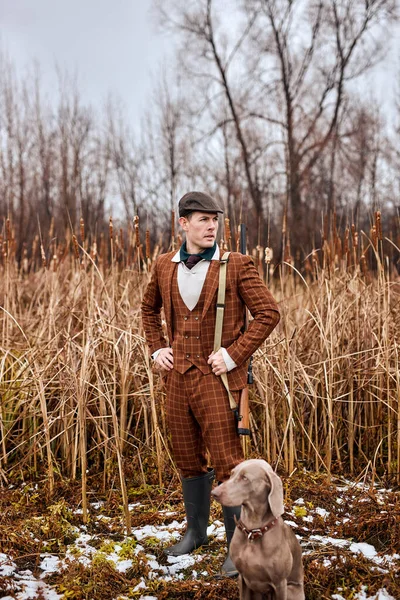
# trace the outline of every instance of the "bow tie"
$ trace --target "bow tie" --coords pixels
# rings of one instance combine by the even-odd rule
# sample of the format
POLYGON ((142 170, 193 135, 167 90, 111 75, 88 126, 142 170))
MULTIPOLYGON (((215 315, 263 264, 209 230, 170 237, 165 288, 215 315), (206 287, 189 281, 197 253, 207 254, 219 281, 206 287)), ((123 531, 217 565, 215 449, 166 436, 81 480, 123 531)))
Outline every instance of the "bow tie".
POLYGON ((185 263, 187 267, 187 268, 191 270, 199 261, 203 260, 203 257, 195 254, 192 254, 191 256, 190 254, 185 263))

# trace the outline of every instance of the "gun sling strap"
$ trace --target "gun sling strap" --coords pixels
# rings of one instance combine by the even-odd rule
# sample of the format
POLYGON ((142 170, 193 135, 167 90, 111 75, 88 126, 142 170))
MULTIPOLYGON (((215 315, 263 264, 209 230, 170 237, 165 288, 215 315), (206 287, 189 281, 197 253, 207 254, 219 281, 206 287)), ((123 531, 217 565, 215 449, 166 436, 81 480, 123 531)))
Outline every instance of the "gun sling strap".
MULTIPOLYGON (((230 252, 225 252, 220 261, 219 283, 216 310, 216 319, 214 341, 214 352, 217 352, 221 348, 222 334, 225 304, 226 280, 226 271, 229 258, 230 252)), ((221 376, 222 381, 227 391, 229 399, 230 408, 233 410, 237 410, 237 404, 230 391, 228 382, 227 373, 223 373, 221 376)))

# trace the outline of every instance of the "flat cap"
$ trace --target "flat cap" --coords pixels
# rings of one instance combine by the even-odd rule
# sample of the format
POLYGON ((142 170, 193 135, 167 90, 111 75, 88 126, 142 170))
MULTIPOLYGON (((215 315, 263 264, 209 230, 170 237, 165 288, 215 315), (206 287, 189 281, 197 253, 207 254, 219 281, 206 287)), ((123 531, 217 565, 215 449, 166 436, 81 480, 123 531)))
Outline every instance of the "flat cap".
POLYGON ((212 213, 222 213, 224 212, 216 201, 210 196, 201 192, 192 191, 185 194, 179 201, 179 217, 184 217, 193 211, 212 213))

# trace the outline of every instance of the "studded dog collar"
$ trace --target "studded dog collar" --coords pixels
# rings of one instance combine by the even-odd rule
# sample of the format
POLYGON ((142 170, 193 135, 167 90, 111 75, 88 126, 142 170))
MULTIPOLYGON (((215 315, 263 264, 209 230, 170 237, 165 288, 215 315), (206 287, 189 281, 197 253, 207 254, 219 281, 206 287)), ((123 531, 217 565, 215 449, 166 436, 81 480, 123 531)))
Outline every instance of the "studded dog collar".
POLYGON ((241 519, 237 520, 235 515, 235 521, 236 525, 240 530, 246 534, 249 541, 252 542, 255 540, 260 538, 276 524, 279 518, 274 519, 265 525, 259 528, 251 529, 249 530, 244 524, 241 519))

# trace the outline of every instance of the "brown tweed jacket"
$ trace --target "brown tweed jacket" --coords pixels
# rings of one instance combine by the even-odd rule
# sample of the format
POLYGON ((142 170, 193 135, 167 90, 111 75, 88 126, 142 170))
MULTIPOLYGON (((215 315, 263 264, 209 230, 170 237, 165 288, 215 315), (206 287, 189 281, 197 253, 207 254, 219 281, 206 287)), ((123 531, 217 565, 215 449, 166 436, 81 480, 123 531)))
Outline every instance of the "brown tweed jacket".
MULTIPOLYGON (((230 255, 227 270, 226 296, 222 343, 231 357, 238 366, 228 373, 229 388, 235 390, 244 388, 247 380, 247 362, 250 357, 277 325, 280 317, 278 307, 273 297, 260 278, 251 258, 233 251, 230 255), (253 318, 246 332, 243 332, 244 320, 244 305, 248 308, 253 318)), ((145 334, 151 353, 163 347, 172 346, 174 339, 171 296, 172 280, 177 274, 178 263, 171 261, 176 252, 171 252, 159 256, 154 266, 151 279, 146 290, 142 303, 142 317, 145 334), (161 312, 163 306, 169 342, 163 334, 161 312)), ((220 261, 212 260, 204 284, 205 299, 201 319, 201 340, 204 356, 208 357, 213 351, 217 296, 220 261)))

